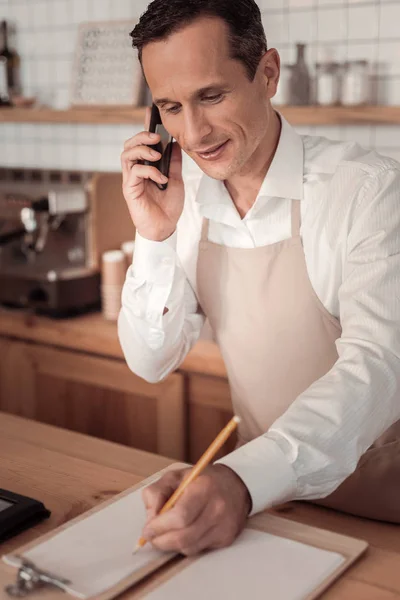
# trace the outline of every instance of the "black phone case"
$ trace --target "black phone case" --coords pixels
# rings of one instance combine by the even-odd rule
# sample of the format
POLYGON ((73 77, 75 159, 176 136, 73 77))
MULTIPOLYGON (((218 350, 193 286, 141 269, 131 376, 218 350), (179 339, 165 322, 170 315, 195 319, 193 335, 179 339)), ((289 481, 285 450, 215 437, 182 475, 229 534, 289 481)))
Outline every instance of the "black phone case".
POLYGON ((0 498, 11 503, 11 506, 0 511, 0 543, 16 535, 50 516, 51 512, 41 502, 31 498, 2 489, 0 489, 0 498))
MULTIPOLYGON (((157 161, 152 161, 144 160, 143 164, 156 167, 160 172, 166 176, 169 176, 169 170, 173 146, 172 141, 167 144, 164 154, 162 151, 162 146, 161 141, 154 145, 150 145, 149 147, 161 153, 162 157, 157 161)), ((156 105, 152 104, 151 115, 149 130, 150 133, 155 133, 157 125, 163 124, 162 122, 159 111, 156 105)), ((161 190, 166 190, 168 186, 168 183, 162 184, 156 182, 152 182, 161 190)))

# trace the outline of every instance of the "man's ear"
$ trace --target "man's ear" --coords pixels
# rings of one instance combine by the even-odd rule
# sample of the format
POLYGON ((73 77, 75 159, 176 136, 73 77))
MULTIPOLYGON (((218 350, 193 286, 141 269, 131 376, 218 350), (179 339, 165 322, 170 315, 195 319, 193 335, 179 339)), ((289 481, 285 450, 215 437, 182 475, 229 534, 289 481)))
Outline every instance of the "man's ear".
POLYGON ((270 48, 264 55, 261 60, 260 66, 262 70, 262 75, 265 81, 267 89, 267 96, 270 100, 276 93, 279 80, 280 70, 280 57, 277 50, 274 48, 270 48))

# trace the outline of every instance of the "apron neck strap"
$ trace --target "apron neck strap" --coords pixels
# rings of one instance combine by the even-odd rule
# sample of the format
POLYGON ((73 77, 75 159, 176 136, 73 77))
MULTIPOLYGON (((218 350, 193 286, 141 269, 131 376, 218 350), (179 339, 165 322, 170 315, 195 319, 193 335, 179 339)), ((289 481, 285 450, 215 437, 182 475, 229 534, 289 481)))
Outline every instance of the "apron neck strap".
POLYGON ((209 219, 203 217, 201 233, 201 241, 206 242, 208 241, 209 225, 209 219))
POLYGON ((300 235, 301 215, 301 211, 300 200, 296 200, 292 199, 291 204, 291 221, 292 237, 297 237, 300 235))

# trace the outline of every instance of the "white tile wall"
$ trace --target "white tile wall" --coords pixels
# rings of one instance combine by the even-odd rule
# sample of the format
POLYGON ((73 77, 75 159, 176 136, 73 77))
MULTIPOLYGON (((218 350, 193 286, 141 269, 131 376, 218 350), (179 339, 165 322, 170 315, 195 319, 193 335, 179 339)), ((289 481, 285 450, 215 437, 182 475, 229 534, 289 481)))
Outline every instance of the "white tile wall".
POLYGON ((399 4, 397 1, 392 3, 382 4, 380 7, 380 22, 379 33, 381 40, 386 39, 393 38, 399 40, 399 29, 398 25, 399 21, 399 4))
POLYGON ((298 126, 297 129, 298 133, 302 135, 315 135, 315 127, 313 126, 298 126))
POLYGON ((376 4, 368 6, 364 5, 360 6, 354 5, 348 7, 348 29, 347 34, 349 39, 354 40, 374 40, 378 37, 379 20, 378 22, 379 10, 379 6, 376 4))
MULTIPOLYGON (((267 7, 266 5, 265 11, 268 12, 276 10, 282 10, 287 7, 286 6, 286 1, 284 0, 269 0, 268 5, 267 7)), ((306 2, 309 0, 303 0, 306 2)))
MULTIPOLYGON (((400 105, 400 78, 382 77, 379 78, 378 93, 378 103, 385 105, 400 105)), ((399 141, 399 147, 400 145, 400 139, 399 141)))
MULTIPOLYGON (((306 54, 312 68, 314 62, 328 59, 340 61, 363 58, 370 62, 372 75, 377 73, 378 101, 387 104, 400 104, 400 0, 259 0, 269 44, 280 49, 283 63, 295 60, 294 43, 304 41, 308 46, 306 54)), ((149 0, 0 0, 0 19, 5 18, 15 27, 15 43, 21 58, 21 77, 25 95, 37 95, 41 102, 65 109, 69 104, 72 63, 78 24, 86 20, 137 19, 146 8, 149 0)), ((120 170, 120 155, 124 141, 140 130, 139 126, 15 124, 9 123, 0 126, 0 165, 65 168, 86 168, 90 170, 120 170)), ((301 133, 324 135, 336 139, 355 140, 365 146, 375 146, 385 154, 400 159, 400 129, 391 127, 358 126, 350 127, 311 127, 297 127, 301 133)))
POLYGON ((378 51, 379 69, 382 74, 396 76, 400 76, 400 41, 386 42, 381 42, 379 45, 378 51))
POLYGON ((93 20, 97 20, 97 12, 99 9, 99 5, 104 5, 105 3, 108 8, 109 4, 110 3, 102 1, 100 3, 98 0, 93 4, 91 0, 72 0, 71 4, 72 14, 72 23, 77 24, 84 21, 93 20))
POLYGON ((340 141, 344 139, 344 126, 319 126, 316 130, 316 134, 325 137, 329 137, 330 139, 340 141))
POLYGON ((346 0, 317 0, 317 2, 318 6, 322 7, 329 6, 339 6, 344 5, 346 4, 346 0))
POLYGON ((348 48, 347 44, 342 42, 342 43, 319 44, 316 49, 316 62, 326 62, 333 61, 342 63, 348 59, 348 48))
POLYGON ((289 38, 290 42, 295 43, 297 42, 308 43, 314 42, 317 36, 317 24, 316 11, 311 9, 312 10, 296 11, 291 11, 289 14, 289 38))
POLYGON ((392 148, 387 149, 383 147, 380 150, 381 154, 385 156, 388 156, 400 162, 400 150, 398 149, 390 149, 392 148))
POLYGON ((367 60, 369 63, 372 71, 376 73, 377 67, 377 60, 379 48, 378 42, 364 43, 357 42, 352 44, 348 45, 347 50, 347 60, 367 60))
POLYGON ((346 141, 354 141, 362 146, 367 148, 371 146, 374 142, 373 127, 369 126, 362 127, 356 126, 347 126, 342 128, 342 138, 346 141))
POLYGON ((289 14, 286 10, 281 12, 268 12, 264 14, 263 19, 264 27, 267 33, 269 47, 279 47, 279 45, 287 43, 289 38, 289 14))
POLYGON ((377 144, 390 148, 399 148, 400 132, 400 126, 383 126, 376 131, 376 140, 377 144))
MULTIPOLYGON (((309 8, 314 7, 316 3, 315 0, 288 0, 288 4, 289 10, 295 10, 299 8, 309 8)), ((262 4, 267 5, 267 2, 262 4)), ((263 9, 267 11, 267 8, 263 9)))
POLYGON ((322 8, 320 7, 318 11, 318 40, 324 42, 331 41, 340 42, 347 39, 347 21, 346 17, 347 13, 346 9, 342 7, 334 8, 322 8))
POLYGON ((49 2, 49 20, 52 25, 56 27, 64 27, 71 19, 70 0, 59 0, 56 2, 49 2))

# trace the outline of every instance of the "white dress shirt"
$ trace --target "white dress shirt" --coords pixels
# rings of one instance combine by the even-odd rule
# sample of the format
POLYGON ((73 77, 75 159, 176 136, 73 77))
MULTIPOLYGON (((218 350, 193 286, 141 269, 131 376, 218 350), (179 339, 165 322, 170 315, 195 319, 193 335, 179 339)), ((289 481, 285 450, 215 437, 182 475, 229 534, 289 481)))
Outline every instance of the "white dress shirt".
POLYGON ((311 385, 272 426, 267 432, 219 461, 233 469, 247 485, 253 502, 252 514, 280 502, 295 499, 309 499, 327 496, 354 470, 361 455, 400 415, 400 164, 352 143, 334 142, 321 137, 301 136, 281 117, 282 129, 277 151, 254 204, 242 220, 223 183, 209 178, 184 156, 185 205, 175 233, 163 243, 146 240, 137 234, 133 263, 127 273, 118 325, 120 341, 128 364, 133 372, 150 382, 158 382, 179 366, 199 337, 205 319, 198 311, 196 292, 196 263, 203 216, 210 220, 209 240, 231 247, 249 248, 267 245, 291 237, 291 199, 301 199, 301 231, 308 273, 315 292, 327 310, 340 321, 343 336, 336 342, 339 360, 325 376, 311 385), (163 316, 164 306, 170 310, 163 316))

